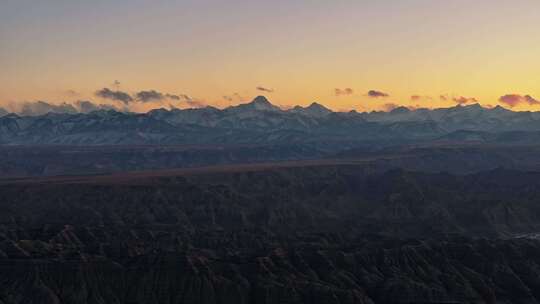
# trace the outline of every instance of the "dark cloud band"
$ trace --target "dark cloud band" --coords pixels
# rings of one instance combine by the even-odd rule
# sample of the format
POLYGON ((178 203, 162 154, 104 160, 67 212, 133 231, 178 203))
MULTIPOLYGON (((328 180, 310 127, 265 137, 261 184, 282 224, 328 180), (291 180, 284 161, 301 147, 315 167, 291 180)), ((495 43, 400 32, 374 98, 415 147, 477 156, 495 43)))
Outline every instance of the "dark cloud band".
POLYGON ((129 94, 125 92, 119 91, 114 91, 108 88, 104 88, 100 90, 98 90, 95 94, 96 96, 101 98, 124 102, 122 103, 127 104, 134 100, 132 96, 129 94))
POLYGON ((383 98, 391 96, 387 93, 380 91, 374 90, 370 90, 369 92, 368 90, 367 96, 371 97, 372 98, 383 98))

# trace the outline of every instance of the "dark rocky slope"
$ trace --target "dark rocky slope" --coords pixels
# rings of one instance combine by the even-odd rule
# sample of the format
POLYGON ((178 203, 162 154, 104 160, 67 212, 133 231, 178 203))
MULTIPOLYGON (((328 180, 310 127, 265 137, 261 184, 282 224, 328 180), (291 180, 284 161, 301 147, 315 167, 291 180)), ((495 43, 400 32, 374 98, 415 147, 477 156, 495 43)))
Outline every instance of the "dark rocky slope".
POLYGON ((50 179, 4 181, 0 186, 0 303, 442 303, 537 303, 540 298, 540 243, 531 237, 540 230, 539 220, 540 174, 498 170, 464 176, 415 173, 398 170, 382 173, 370 167, 346 165, 264 170, 179 176, 122 178, 78 177, 61 180, 50 179))
MULTIPOLYGON (((1 284, 0 298, 3 303, 537 303, 540 296, 540 247, 538 241, 526 240, 500 241, 476 241, 463 239, 438 241, 356 240, 340 241, 338 236, 314 235, 295 240, 292 247, 287 240, 263 243, 256 249, 233 249, 222 235, 214 235, 220 239, 204 249, 186 249, 171 253, 153 253, 122 258, 121 262, 114 262, 114 255, 108 258, 33 259, 23 257, 0 260, 1 284)), ((231 237, 249 239, 249 233, 231 237)), ((203 235, 206 239, 211 240, 211 235, 203 235)))

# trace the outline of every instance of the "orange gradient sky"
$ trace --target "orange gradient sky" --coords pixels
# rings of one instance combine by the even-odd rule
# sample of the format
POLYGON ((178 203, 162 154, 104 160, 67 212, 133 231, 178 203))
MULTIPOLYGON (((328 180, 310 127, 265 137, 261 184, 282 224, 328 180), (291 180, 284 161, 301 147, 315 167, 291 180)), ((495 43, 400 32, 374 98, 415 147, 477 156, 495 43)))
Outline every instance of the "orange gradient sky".
MULTIPOLYGON (((453 96, 474 98, 484 105, 497 105, 501 96, 508 94, 529 95, 540 100, 540 0, 453 0, 303 1, 291 0, 262 1, 148 0, 83 1, 79 0, 2 0, 0 6, 0 105, 40 99, 56 103, 83 99, 101 103, 108 102, 95 96, 96 90, 111 86, 116 79, 121 83, 118 89, 133 94, 138 91, 151 89, 164 93, 189 95, 209 105, 224 106, 264 95, 280 106, 304 105, 317 101, 335 110, 379 110, 390 104, 429 107, 454 106, 453 96), (385 92, 389 97, 374 98, 367 96, 369 89, 385 92), (273 89, 273 93, 256 90, 259 86, 273 89), (411 100, 412 95, 432 97, 411 100), (440 99, 439 95, 448 95, 447 101, 440 99), (343 91, 336 97, 336 89, 343 91)), ((514 110, 540 110, 540 104, 523 102, 515 105, 514 110)))

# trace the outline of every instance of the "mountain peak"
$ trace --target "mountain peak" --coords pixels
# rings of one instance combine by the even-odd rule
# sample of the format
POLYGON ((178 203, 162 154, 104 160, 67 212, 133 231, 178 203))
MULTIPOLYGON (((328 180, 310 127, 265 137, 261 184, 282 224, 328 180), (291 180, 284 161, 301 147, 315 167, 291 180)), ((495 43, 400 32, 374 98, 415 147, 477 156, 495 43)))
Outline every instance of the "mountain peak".
POLYGON ((316 102, 314 102, 305 109, 313 115, 319 116, 323 116, 333 112, 324 106, 316 102))
POLYGON ((314 102, 310 104, 307 108, 308 109, 320 109, 330 111, 329 109, 322 105, 316 102, 314 102))
POLYGON ((485 109, 478 103, 471 103, 473 104, 468 104, 462 105, 464 104, 458 104, 451 108, 449 108, 458 111, 468 111, 475 110, 477 111, 485 109))
POLYGON ((266 97, 261 95, 262 96, 257 96, 256 99, 255 97, 251 103, 255 104, 266 105, 272 105, 266 97))
POLYGON ((473 108, 484 108, 478 103, 475 103, 471 104, 464 107, 473 108))
POLYGON ((326 115, 332 112, 332 111, 320 104, 316 102, 313 102, 313 103, 306 107, 296 106, 291 110, 293 112, 300 113, 311 116, 317 117, 321 117, 326 115))
POLYGON ((469 113, 482 113, 487 110, 478 103, 474 103, 474 104, 467 105, 462 107, 462 110, 469 113))
POLYGON ((265 111, 276 111, 280 110, 280 108, 274 105, 264 96, 258 96, 249 104, 248 105, 252 107, 256 110, 265 111))
POLYGON ((395 108, 390 111, 391 114, 402 114, 411 112, 412 111, 408 108, 404 106, 400 106, 395 108))
POLYGON ((493 111, 504 112, 512 112, 512 111, 505 108, 500 105, 498 105, 493 108, 492 109, 493 111))
POLYGON ((231 111, 281 111, 281 109, 268 101, 268 99, 264 96, 258 96, 249 103, 241 104, 236 106, 232 106, 228 108, 231 111))

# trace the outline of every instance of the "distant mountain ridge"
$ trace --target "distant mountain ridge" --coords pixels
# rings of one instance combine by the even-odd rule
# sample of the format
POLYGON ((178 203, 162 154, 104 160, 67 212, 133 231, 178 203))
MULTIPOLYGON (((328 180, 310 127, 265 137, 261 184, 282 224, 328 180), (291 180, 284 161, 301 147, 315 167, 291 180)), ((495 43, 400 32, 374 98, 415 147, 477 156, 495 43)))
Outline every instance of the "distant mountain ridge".
POLYGON ((316 102, 313 102, 312 104, 307 107, 296 106, 291 110, 290 111, 294 113, 297 113, 315 117, 323 117, 331 113, 332 113, 332 111, 320 104, 316 102))
MULTIPOLYGON (((34 116, 10 114, 0 109, 0 144, 59 144, 82 145, 149 144, 180 144, 223 143, 240 144, 253 143, 326 142, 330 141, 365 142, 380 144, 423 141, 427 140, 494 141, 500 140, 501 136, 489 135, 515 132, 521 141, 530 141, 525 134, 540 131, 540 112, 514 112, 501 107, 485 108, 477 104, 436 109, 420 109, 412 110, 402 107, 386 112, 334 112, 320 104, 314 103, 306 107, 297 106, 291 109, 284 110, 274 105, 263 96, 258 96, 252 102, 221 109, 210 107, 187 109, 158 109, 142 114, 103 109, 81 113, 66 105, 58 106, 53 113, 34 116), (482 132, 482 136, 473 136, 471 132, 482 132)), ((533 136, 531 140, 536 141, 538 136, 533 136)))

